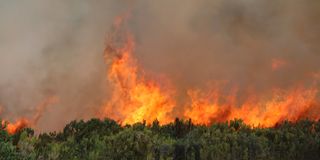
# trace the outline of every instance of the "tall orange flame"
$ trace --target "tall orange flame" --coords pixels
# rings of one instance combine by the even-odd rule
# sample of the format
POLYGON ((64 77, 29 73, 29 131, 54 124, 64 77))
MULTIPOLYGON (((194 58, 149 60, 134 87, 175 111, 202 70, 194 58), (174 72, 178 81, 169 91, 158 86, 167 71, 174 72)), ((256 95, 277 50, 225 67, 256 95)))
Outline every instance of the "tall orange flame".
MULTIPOLYGON (((226 94, 221 87, 214 87, 207 92, 200 90, 189 90, 188 93, 190 99, 190 103, 179 109, 185 118, 191 119, 195 124, 204 124, 208 125, 214 122, 219 122, 231 120, 236 118, 243 119, 245 123, 255 126, 269 127, 284 120, 296 121, 302 118, 310 118, 315 120, 320 118, 320 105, 318 101, 318 90, 316 86, 308 87, 300 86, 289 89, 275 89, 270 93, 263 96, 253 93, 246 95, 247 98, 243 101, 239 102, 237 89, 231 89, 230 93, 226 94)), ((119 31, 125 21, 126 17, 118 17, 114 24, 115 32, 111 34, 111 40, 108 44, 105 54, 106 63, 111 62, 107 77, 113 88, 112 92, 111 99, 103 105, 102 117, 109 117, 120 121, 124 124, 131 124, 145 120, 148 124, 157 119, 161 124, 165 124, 173 120, 172 110, 176 108, 176 102, 173 98, 174 89, 169 88, 146 78, 144 72, 138 64, 133 55, 134 51, 134 42, 132 36, 127 32, 125 32, 125 42, 121 47, 117 46, 115 41, 122 38, 113 38, 122 31, 119 31)), ((286 65, 286 61, 278 59, 273 59, 271 68, 276 70, 286 65)))
MULTIPOLYGON (((103 116, 107 116, 118 120, 125 124, 131 124, 145 120, 148 124, 157 118, 162 124, 170 122, 173 118, 169 115, 176 103, 171 98, 172 91, 162 88, 154 81, 145 78, 143 70, 137 66, 136 60, 133 56, 134 48, 133 36, 127 35, 126 42, 122 48, 118 48, 110 43, 105 53, 106 59, 106 63, 109 59, 113 59, 108 74, 108 81, 112 84, 113 90, 112 97, 103 107, 103 116)), ((121 18, 116 21, 115 26, 117 29, 123 20, 121 18)))

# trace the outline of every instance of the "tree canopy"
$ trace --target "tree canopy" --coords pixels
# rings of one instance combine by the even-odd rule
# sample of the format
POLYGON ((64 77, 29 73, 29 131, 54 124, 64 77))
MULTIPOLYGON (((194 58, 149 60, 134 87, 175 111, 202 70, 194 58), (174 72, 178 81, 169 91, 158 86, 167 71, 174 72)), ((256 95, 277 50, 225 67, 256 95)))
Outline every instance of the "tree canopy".
POLYGON ((285 121, 270 128, 254 127, 244 124, 242 120, 237 119, 223 123, 215 123, 209 126, 199 125, 194 125, 191 120, 183 120, 177 119, 173 122, 166 125, 162 125, 156 120, 150 125, 145 124, 144 122, 131 125, 122 126, 113 120, 109 119, 93 119, 86 121, 73 121, 66 125, 62 131, 58 132, 43 133, 36 136, 31 128, 25 128, 11 135, 6 132, 6 126, 0 125, 0 160, 31 159, 48 159, 52 160, 57 159, 70 159, 74 160, 81 159, 86 159, 135 160, 198 160, 202 159, 209 160, 236 160, 240 159, 247 160, 254 160, 259 159, 274 160, 278 159, 285 160, 313 160, 320 159, 320 121, 301 120, 296 122, 285 121))

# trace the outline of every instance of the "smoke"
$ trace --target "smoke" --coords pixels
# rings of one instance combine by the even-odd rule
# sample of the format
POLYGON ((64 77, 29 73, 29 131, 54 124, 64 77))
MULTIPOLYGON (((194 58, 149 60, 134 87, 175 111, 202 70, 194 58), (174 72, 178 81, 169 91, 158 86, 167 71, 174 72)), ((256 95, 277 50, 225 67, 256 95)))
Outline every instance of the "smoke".
POLYGON ((103 96, 105 88, 105 67, 103 59, 103 53, 106 33, 112 23, 114 17, 122 12, 123 4, 115 1, 97 2, 80 1, 76 0, 70 1, 65 1, 61 0, 48 2, 37 0, 21 2, 8 0, 0 1, 0 17, 1 21, 0 34, 0 102, 3 107, 3 111, 2 118, 8 119, 13 121, 21 116, 25 117, 29 117, 37 116, 37 108, 46 98, 54 96, 59 97, 59 103, 55 104, 50 104, 43 112, 44 116, 38 117, 40 120, 37 128, 44 130, 50 130, 61 128, 64 124, 73 119, 93 116, 94 107, 98 106, 103 96))
POLYGON ((139 55, 142 59, 146 57, 143 63, 158 70, 172 71, 173 75, 182 77, 187 84, 198 84, 209 79, 234 79, 243 83, 247 82, 251 83, 260 80, 268 79, 270 85, 270 75, 272 80, 277 81, 277 77, 294 80, 302 78, 306 72, 319 69, 319 48, 317 45, 320 33, 316 28, 320 25, 316 19, 319 17, 318 7, 319 3, 315 1, 267 1, 233 0, 223 1, 216 0, 214 1, 187 1, 179 7, 179 1, 175 5, 162 0, 161 4, 155 6, 151 3, 143 8, 149 8, 145 10, 136 9, 137 15, 132 17, 142 17, 139 21, 134 23, 140 23, 135 28, 138 32, 137 37, 139 45, 137 45, 139 55), (279 76, 279 74, 271 72, 272 59, 282 59, 288 63, 288 68, 284 68, 283 73, 289 76, 279 76), (161 59, 160 62, 155 64, 153 59, 161 59))
POLYGON ((291 0, 277 1, 263 0, 259 1, 251 0, 187 0, 183 1, 175 0, 150 1, 144 0, 118 0, 96 1, 74 0, 67 1, 59 0, 48 2, 37 0, 19 2, 10 0, 1 0, 0 5, 0 102, 3 109, 1 116, 7 119, 14 119, 20 117, 32 117, 43 100, 52 96, 59 97, 59 103, 49 105, 39 119, 38 128, 45 131, 59 129, 70 120, 80 118, 91 118, 109 93, 106 81, 106 67, 103 57, 103 51, 105 47, 105 39, 115 17, 130 9, 132 14, 128 23, 129 29, 135 37, 136 43, 136 55, 140 64, 152 76, 156 74, 166 75, 177 89, 178 105, 183 105, 188 88, 206 88, 211 81, 226 81, 231 85, 238 85, 240 93, 248 88, 253 88, 262 94, 266 92, 272 87, 289 88, 298 84, 311 85, 315 74, 320 73, 320 30, 320 9, 320 3, 316 0, 291 0), (274 69, 275 62, 281 62, 276 69, 274 69))
MULTIPOLYGON (((319 9, 320 3, 314 0, 307 1, 297 0, 274 1, 234 0, 204 0, 196 1, 188 0, 183 2, 179 1, 164 1, 156 3, 152 2, 142 2, 135 8, 132 23, 133 29, 136 34, 138 59, 148 69, 157 73, 163 73, 170 77, 174 84, 178 89, 181 97, 191 88, 208 88, 210 81, 227 81, 229 85, 237 85, 240 94, 244 92, 249 88, 260 94, 264 94, 274 87, 287 89, 296 85, 311 85, 314 79, 309 74, 319 71, 320 67, 319 41, 320 35, 318 19, 320 15, 319 9), (282 63, 277 70, 273 69, 274 61, 282 63)), ((181 98, 183 103, 185 98, 181 98)))

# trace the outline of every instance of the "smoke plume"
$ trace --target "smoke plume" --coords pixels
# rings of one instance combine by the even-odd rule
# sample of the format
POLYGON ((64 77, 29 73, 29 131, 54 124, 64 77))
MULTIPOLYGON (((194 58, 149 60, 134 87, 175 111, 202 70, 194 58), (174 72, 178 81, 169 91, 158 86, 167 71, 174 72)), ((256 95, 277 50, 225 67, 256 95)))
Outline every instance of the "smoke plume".
POLYGON ((2 0, 0 6, 0 117, 14 121, 20 117, 36 118, 38 122, 36 126, 41 131, 49 131, 59 129, 67 122, 74 119, 94 117, 103 103, 109 99, 111 90, 106 80, 106 73, 109 66, 104 63, 103 53, 105 48, 106 36, 110 30, 115 17, 131 10, 128 22, 128 28, 135 38, 135 56, 140 66, 144 68, 148 76, 162 80, 162 76, 168 78, 170 82, 176 89, 177 105, 173 111, 175 116, 183 116, 183 112, 188 96, 188 89, 208 90, 217 83, 223 83, 225 92, 229 92, 231 88, 236 87, 238 100, 245 99, 246 92, 252 92, 263 95, 268 94, 271 88, 289 89, 295 86, 315 87, 319 89, 320 59, 320 2, 316 0, 263 0, 259 1, 251 0, 187 0, 183 1, 175 0, 150 1, 144 0, 116 0, 96 1, 74 0, 67 1, 57 0, 51 2, 38 0, 22 1, 2 0), (37 108, 49 97, 58 97, 59 101, 55 103, 49 103, 42 109, 37 108))

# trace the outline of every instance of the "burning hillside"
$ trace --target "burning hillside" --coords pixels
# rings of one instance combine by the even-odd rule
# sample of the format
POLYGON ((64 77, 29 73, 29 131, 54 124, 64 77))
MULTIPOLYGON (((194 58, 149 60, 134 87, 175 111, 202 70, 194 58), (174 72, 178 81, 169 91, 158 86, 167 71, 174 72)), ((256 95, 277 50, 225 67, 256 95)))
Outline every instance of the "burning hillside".
MULTIPOLYGON (((197 124, 210 124, 216 122, 222 122, 237 119, 243 119, 245 123, 255 126, 259 126, 270 127, 285 120, 294 121, 302 119, 309 119, 316 120, 320 118, 320 106, 318 100, 318 82, 313 80, 312 85, 308 87, 297 84, 288 89, 272 88, 264 95, 258 95, 258 93, 250 92, 245 93, 243 101, 239 103, 239 91, 234 87, 226 91, 224 82, 209 86, 207 90, 193 89, 188 89, 187 94, 189 99, 184 103, 181 111, 184 119, 190 119, 197 124)), ((119 121, 125 124, 130 124, 145 121, 149 124, 156 119, 162 124, 166 124, 172 121, 175 116, 172 112, 177 106, 176 100, 175 89, 162 84, 160 82, 146 78, 144 69, 138 65, 137 59, 134 57, 135 49, 134 37, 125 29, 122 23, 125 23, 126 17, 119 17, 114 26, 114 31, 109 38, 105 54, 106 64, 110 63, 110 66, 107 77, 113 88, 111 100, 107 100, 107 103, 103 107, 103 112, 102 117, 110 117, 119 121), (120 39, 123 43, 119 45, 116 41, 120 39)), ((278 69, 286 63, 281 60, 273 60, 271 64, 273 70, 278 69)))
MULTIPOLYGON (((107 104, 103 108, 103 116, 114 118, 126 124, 126 123, 131 124, 145 120, 149 123, 156 119, 157 119, 163 124, 171 122, 173 120, 170 114, 175 104, 174 100, 172 98, 172 91, 159 85, 159 84, 154 81, 146 79, 142 70, 138 66, 136 59, 134 57, 134 41, 130 34, 126 32, 124 35, 124 43, 122 47, 118 48, 113 44, 116 37, 109 37, 105 57, 107 63, 111 58, 111 65, 107 76, 109 81, 113 86, 113 90, 111 100, 107 100, 107 104)), ((122 17, 119 17, 115 24, 115 36, 121 36, 121 26, 123 22, 122 17)))
MULTIPOLYGON (((286 120, 295 121, 303 119, 318 120, 320 116, 320 104, 319 83, 320 79, 319 46, 319 14, 318 1, 309 3, 294 1, 273 2, 205 0, 197 1, 187 0, 186 6, 179 5, 181 1, 163 2, 110 2, 99 2, 92 4, 88 1, 86 5, 76 5, 71 2, 55 2, 55 10, 42 1, 37 5, 26 4, 28 16, 42 15, 29 22, 19 21, 12 23, 13 18, 8 18, 3 24, 6 31, 1 31, 0 41, 7 42, 0 49, 1 54, 0 61, 0 99, 0 118, 2 126, 11 134, 25 127, 34 127, 40 131, 59 130, 68 122, 75 119, 104 118, 112 118, 123 125, 146 121, 149 125, 156 119, 162 125, 173 122, 176 117, 183 119, 191 119, 194 124, 209 125, 213 123, 241 119, 250 126, 271 127, 286 120), (131 12, 113 19, 116 15, 120 15, 129 7, 131 12), (117 9, 106 9, 102 6, 113 6, 117 9), (61 9, 61 15, 56 14, 56 9, 61 9)), ((1 14, 14 16, 13 9, 1 10, 9 14, 1 14)))

